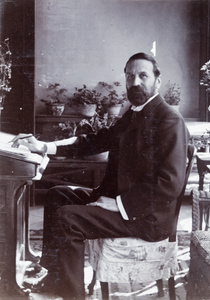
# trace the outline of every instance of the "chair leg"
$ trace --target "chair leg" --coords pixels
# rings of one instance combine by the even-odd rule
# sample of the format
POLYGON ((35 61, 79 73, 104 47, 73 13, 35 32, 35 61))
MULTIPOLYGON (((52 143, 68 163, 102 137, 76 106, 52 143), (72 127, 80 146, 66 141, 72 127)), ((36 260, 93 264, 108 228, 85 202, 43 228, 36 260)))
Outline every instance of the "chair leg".
POLYGON ((93 292, 96 281, 96 273, 97 272, 93 271, 93 275, 92 280, 88 286, 89 294, 89 295, 93 295, 93 292))
POLYGON ((102 300, 109 300, 109 291, 108 282, 100 282, 102 295, 102 300))
POLYGON ((174 277, 170 277, 168 280, 169 294, 169 296, 170 300, 174 300, 176 299, 175 286, 175 282, 174 277))
POLYGON ((164 297, 163 282, 163 280, 161 279, 159 280, 156 281, 156 282, 158 290, 158 297, 164 297))

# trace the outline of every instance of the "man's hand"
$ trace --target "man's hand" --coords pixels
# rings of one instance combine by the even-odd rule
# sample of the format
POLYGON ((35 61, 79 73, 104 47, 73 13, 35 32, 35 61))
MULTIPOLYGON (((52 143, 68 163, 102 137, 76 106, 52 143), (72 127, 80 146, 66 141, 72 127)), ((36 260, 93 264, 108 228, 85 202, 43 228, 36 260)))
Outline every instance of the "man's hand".
POLYGON ((31 134, 22 134, 20 133, 9 142, 13 144, 11 146, 16 148, 20 146, 18 145, 22 145, 26 147, 32 152, 38 153, 41 154, 45 153, 47 149, 46 143, 41 141, 39 141, 31 134))
POLYGON ((119 212, 119 210, 115 199, 103 196, 102 196, 95 202, 93 202, 86 205, 91 206, 97 206, 102 208, 108 210, 115 212, 119 212))

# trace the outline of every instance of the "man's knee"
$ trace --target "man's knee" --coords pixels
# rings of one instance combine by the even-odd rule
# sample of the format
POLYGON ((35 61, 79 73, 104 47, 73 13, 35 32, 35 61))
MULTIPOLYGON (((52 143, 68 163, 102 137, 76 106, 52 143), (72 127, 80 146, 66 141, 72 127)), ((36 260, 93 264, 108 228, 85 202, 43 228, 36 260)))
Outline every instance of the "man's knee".
POLYGON ((74 238, 75 235, 83 239, 83 233, 82 235, 84 225, 82 221, 81 209, 85 208, 83 207, 85 206, 73 205, 75 206, 69 205, 65 206, 63 206, 58 208, 56 211, 55 217, 56 221, 59 225, 59 227, 67 233, 70 234, 69 238, 74 238))
POLYGON ((56 216, 60 219, 65 219, 70 221, 79 218, 80 220, 81 213, 81 209, 84 208, 79 205, 63 205, 65 206, 60 206, 56 211, 56 216))
POLYGON ((52 195, 52 196, 54 195, 59 196, 57 195, 62 196, 66 195, 72 191, 71 188, 68 187, 68 186, 56 185, 58 186, 51 187, 48 191, 48 195, 52 195))

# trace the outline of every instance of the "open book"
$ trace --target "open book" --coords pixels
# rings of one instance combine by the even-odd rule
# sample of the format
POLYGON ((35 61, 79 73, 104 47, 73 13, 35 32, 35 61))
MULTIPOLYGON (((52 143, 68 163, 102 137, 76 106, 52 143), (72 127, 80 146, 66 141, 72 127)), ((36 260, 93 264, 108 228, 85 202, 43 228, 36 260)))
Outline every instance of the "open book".
POLYGON ((9 142, 16 136, 11 134, 0 132, 0 159, 3 159, 4 156, 24 161, 32 163, 37 165, 37 176, 32 179, 37 179, 37 180, 41 179, 42 174, 46 167, 49 161, 49 159, 46 154, 43 156, 35 153, 31 153, 31 151, 26 147, 22 145, 21 145, 17 148, 13 148, 11 143, 9 142))

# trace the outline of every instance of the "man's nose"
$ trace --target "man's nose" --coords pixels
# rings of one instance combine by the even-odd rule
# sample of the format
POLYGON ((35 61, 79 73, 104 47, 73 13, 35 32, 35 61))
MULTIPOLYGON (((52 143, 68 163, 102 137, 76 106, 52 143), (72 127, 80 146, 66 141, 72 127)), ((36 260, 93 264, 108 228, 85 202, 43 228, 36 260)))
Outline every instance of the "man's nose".
POLYGON ((133 80, 133 86, 137 86, 141 84, 141 80, 138 74, 136 74, 133 80))

